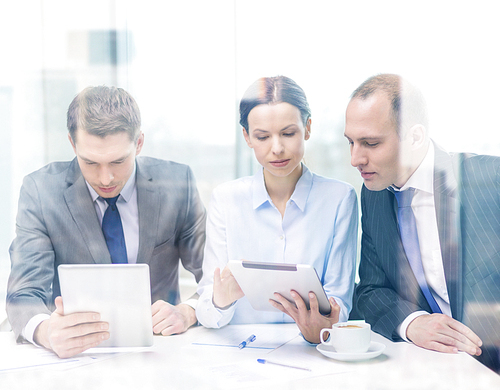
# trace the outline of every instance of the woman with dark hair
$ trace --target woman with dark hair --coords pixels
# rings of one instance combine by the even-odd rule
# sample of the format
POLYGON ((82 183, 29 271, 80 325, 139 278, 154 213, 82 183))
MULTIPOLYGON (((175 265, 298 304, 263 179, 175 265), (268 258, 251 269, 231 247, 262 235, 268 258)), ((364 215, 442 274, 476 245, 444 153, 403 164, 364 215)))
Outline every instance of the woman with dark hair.
POLYGON ((216 328, 232 323, 257 323, 296 322, 305 339, 318 343, 320 330, 337 322, 347 320, 351 306, 354 283, 358 214, 356 193, 349 184, 313 174, 303 163, 304 145, 311 135, 310 111, 304 91, 292 80, 283 76, 259 79, 248 88, 240 102, 240 123, 243 128, 243 136, 262 167, 254 176, 241 178, 221 185, 214 190, 208 214, 203 276, 198 288, 200 296, 196 310, 198 319, 204 326, 216 328), (311 293, 309 311, 300 296, 292 291, 295 305, 277 293, 271 304, 282 312, 266 312, 254 310, 226 265, 228 261, 239 259, 275 263, 308 264, 314 267, 329 298, 331 310, 329 315, 320 315, 316 296, 311 293))

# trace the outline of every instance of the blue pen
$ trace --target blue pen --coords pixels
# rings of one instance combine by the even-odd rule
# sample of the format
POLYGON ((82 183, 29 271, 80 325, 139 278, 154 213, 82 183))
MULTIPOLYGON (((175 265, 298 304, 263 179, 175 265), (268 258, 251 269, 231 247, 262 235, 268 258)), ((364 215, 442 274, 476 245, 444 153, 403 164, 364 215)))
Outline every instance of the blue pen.
POLYGON ((270 364, 285 367, 303 370, 310 371, 312 370, 308 368, 307 368, 289 365, 280 363, 274 362, 264 359, 257 359, 258 364, 259 363, 266 364, 270 364))
POLYGON ((256 336, 253 334, 250 336, 245 340, 240 343, 238 347, 241 349, 245 348, 245 347, 256 339, 256 336))

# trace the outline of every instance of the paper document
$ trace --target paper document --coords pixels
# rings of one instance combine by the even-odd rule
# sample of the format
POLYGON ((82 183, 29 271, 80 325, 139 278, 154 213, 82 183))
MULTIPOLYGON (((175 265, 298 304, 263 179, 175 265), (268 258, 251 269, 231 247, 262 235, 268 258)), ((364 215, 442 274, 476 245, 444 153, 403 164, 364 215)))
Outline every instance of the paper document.
POLYGON ((219 329, 211 329, 209 335, 205 335, 194 342, 192 346, 203 345, 234 347, 218 351, 217 356, 210 365, 199 366, 193 376, 213 378, 213 388, 223 389, 254 388, 261 386, 269 389, 271 384, 275 384, 275 388, 285 388, 295 380, 301 380, 317 376, 346 372, 354 370, 354 365, 340 364, 334 360, 323 357, 312 344, 308 343, 300 334, 298 328, 289 324, 274 324, 270 326, 265 324, 257 324, 253 325, 232 325, 219 329), (256 334, 256 340, 243 350, 254 348, 250 354, 236 351, 240 342, 247 338, 252 334, 256 334), (263 359, 278 364, 260 364, 257 359, 263 359), (242 357, 230 359, 234 355, 242 357), (258 341, 261 343, 251 346, 258 341))
POLYGON ((193 345, 234 347, 238 348, 241 342, 245 340, 252 335, 256 336, 255 340, 247 345, 245 348, 250 349, 257 349, 272 350, 285 344, 294 338, 299 336, 298 327, 282 326, 275 324, 271 327, 260 324, 250 325, 231 325, 218 329, 209 329, 210 333, 195 341, 193 345))
POLYGON ((72 358, 64 359, 57 357, 54 353, 43 348, 37 347, 31 344, 16 344, 12 332, 0 332, 0 343, 2 346, 2 352, 0 355, 0 373, 8 371, 24 369, 35 369, 39 368, 59 370, 64 370, 97 362, 119 356, 127 352, 115 353, 102 353, 105 351, 99 351, 99 353, 83 353, 72 358))

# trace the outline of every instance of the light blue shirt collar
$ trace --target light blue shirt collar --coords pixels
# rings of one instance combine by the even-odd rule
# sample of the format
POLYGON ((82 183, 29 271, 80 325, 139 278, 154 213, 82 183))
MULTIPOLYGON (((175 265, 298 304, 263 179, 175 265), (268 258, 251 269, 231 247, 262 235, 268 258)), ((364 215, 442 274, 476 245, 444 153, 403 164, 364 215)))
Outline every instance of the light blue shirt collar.
MULTIPOLYGON (((313 176, 310 170, 302 163, 302 174, 297 183, 294 191, 290 199, 290 201, 294 202, 303 213, 311 190, 313 180, 313 176)), ((257 209, 265 203, 273 204, 265 187, 263 168, 260 168, 254 176, 252 188, 253 194, 253 208, 257 209)))

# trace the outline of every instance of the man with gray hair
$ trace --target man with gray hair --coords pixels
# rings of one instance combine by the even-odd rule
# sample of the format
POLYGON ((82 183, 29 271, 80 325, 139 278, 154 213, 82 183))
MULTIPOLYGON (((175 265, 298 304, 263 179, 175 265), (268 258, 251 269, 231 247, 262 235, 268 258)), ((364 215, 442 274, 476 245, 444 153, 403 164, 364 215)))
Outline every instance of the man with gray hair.
POLYGON ((191 170, 188 166, 158 159, 138 156, 144 144, 139 108, 131 95, 121 88, 100 86, 87 88, 75 97, 68 110, 67 121, 69 132, 68 138, 77 157, 71 161, 52 163, 25 177, 20 193, 16 235, 10 249, 12 267, 7 290, 7 313, 17 340, 26 340, 54 351, 59 357, 71 357, 109 338, 108 324, 101 321, 98 313, 81 313, 65 315, 57 272, 59 264, 89 263, 146 263, 150 266, 153 333, 166 335, 184 332, 196 322, 195 312, 196 298, 180 303, 178 273, 180 260, 199 282, 202 272, 202 260, 205 237, 205 210, 200 199, 191 170))
POLYGON ((487 364, 498 369, 498 357, 493 345, 500 342, 500 322, 491 308, 500 298, 500 157, 460 154, 453 156, 447 153, 429 138, 426 106, 421 92, 396 74, 382 74, 368 79, 355 90, 346 110, 345 136, 349 142, 351 151, 351 164, 359 170, 364 182, 361 193, 362 227, 361 257, 355 306, 359 314, 372 325, 373 330, 392 340, 406 340, 424 348, 450 353, 464 351, 472 355, 482 355, 487 364))

